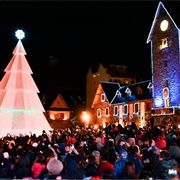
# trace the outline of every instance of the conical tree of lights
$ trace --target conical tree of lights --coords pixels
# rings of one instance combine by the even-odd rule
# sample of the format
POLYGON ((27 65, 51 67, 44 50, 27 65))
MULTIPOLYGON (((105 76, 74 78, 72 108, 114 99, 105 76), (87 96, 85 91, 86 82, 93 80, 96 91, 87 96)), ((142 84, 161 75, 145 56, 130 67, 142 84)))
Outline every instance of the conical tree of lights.
POLYGON ((4 137, 9 133, 13 135, 25 134, 29 134, 29 132, 35 133, 37 135, 41 135, 44 129, 47 133, 52 129, 46 118, 44 114, 45 111, 40 100, 38 95, 39 91, 31 75, 32 71, 27 61, 25 56, 26 52, 22 44, 21 40, 24 36, 24 32, 20 30, 16 31, 16 35, 19 39, 17 44, 13 52, 13 56, 4 71, 5 74, 0 83, 0 137, 4 137))

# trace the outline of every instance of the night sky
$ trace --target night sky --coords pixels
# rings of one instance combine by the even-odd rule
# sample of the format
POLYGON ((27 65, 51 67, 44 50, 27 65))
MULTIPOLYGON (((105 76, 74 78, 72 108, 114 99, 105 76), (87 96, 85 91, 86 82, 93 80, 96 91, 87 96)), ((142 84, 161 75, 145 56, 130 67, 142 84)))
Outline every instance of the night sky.
MULTIPOLYGON (((6 1, 0 1, 0 78, 4 77, 4 70, 12 57, 12 53, 18 41, 15 35, 15 30, 20 29, 25 32, 25 37, 22 42, 27 54, 26 58, 33 72, 33 79, 41 92, 48 86, 57 86, 59 87, 68 86, 74 89, 78 87, 85 90, 86 73, 89 67, 98 63, 107 63, 127 65, 141 77, 145 79, 151 78, 151 45, 146 43, 159 1, 69 1, 6 1)), ((179 28, 180 25, 180 1, 162 1, 168 11, 179 28)))

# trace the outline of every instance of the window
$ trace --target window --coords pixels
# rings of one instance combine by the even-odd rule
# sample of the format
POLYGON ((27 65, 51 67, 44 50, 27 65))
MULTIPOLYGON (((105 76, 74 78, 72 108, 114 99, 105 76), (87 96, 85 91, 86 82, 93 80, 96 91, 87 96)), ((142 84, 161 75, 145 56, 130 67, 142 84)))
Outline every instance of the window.
POLYGON ((106 107, 105 110, 105 116, 108 117, 109 115, 109 107, 106 107))
POLYGON ((168 87, 168 80, 165 80, 165 87, 168 87))
POLYGON ((104 102, 105 100, 105 94, 103 92, 101 95, 101 102, 104 102))
POLYGON ((167 38, 163 38, 165 39, 161 39, 160 51, 161 50, 165 48, 168 47, 168 43, 167 38))
POLYGON ((124 84, 130 84, 130 80, 128 79, 124 79, 123 83, 124 81, 124 84))
POLYGON ((126 105, 128 104, 124 105, 124 114, 127 115, 128 113, 128 105, 126 105))
POLYGON ((139 103, 135 103, 134 106, 134 113, 136 113, 136 115, 139 111, 139 103))
POLYGON ((146 111, 151 111, 151 103, 146 103, 146 111))
POLYGON ((114 106, 114 114, 112 115, 117 116, 118 114, 118 106, 114 106))
POLYGON ((101 109, 97 109, 97 117, 100 118, 101 116, 101 109))

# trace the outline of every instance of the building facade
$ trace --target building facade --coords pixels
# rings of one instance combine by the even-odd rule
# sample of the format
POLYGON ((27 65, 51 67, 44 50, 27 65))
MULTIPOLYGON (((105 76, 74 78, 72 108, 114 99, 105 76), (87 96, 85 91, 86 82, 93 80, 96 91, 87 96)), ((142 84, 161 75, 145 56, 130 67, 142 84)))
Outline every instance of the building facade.
POLYGON ((91 109, 92 103, 98 86, 100 81, 113 82, 118 82, 121 84, 131 84, 136 83, 136 76, 133 72, 128 70, 128 66, 123 65, 119 65, 109 64, 111 65, 101 64, 101 63, 96 66, 89 68, 89 69, 86 76, 86 108, 87 110, 91 109))
POLYGON ((159 2, 151 28, 147 39, 147 43, 151 42, 151 63, 152 79, 146 87, 145 89, 142 88, 143 82, 138 85, 135 89, 139 91, 133 91, 133 83, 130 87, 126 86, 126 90, 124 94, 120 85, 119 86, 120 89, 115 93, 113 99, 119 94, 119 98, 125 98, 121 101, 113 101, 107 95, 107 91, 110 93, 112 86, 108 91, 100 82, 94 100, 92 104, 92 108, 94 108, 94 114, 96 118, 96 122, 103 125, 107 122, 110 123, 114 123, 118 122, 123 125, 130 123, 133 121, 139 126, 145 125, 149 121, 147 120, 153 119, 154 125, 156 126, 169 124, 170 126, 179 127, 180 121, 180 92, 179 94, 180 86, 180 45, 179 43, 180 31, 168 12, 162 3, 163 2, 159 2), (151 95, 146 94, 145 98, 141 97, 137 98, 138 93, 143 94, 147 88, 151 95), (102 94, 106 95, 103 102, 102 100, 102 94), (109 115, 107 119, 107 111, 109 115), (129 101, 130 98, 133 101, 129 101), (135 97, 134 99, 131 97, 135 97))
POLYGON ((152 97, 152 89, 151 82, 149 81, 142 82, 129 85, 122 86, 118 83, 112 82, 103 82, 101 81, 98 86, 95 97, 92 104, 92 108, 94 109, 94 122, 91 123, 95 125, 106 127, 107 125, 114 124, 121 124, 123 127, 132 123, 133 122, 135 122, 137 126, 142 127, 146 125, 150 120, 152 118, 151 114, 151 110, 153 106, 152 97))
POLYGON ((147 43, 151 42, 151 55, 152 73, 153 95, 153 105, 152 114, 154 117, 154 121, 156 125, 171 121, 176 127, 178 125, 179 117, 180 93, 179 94, 180 86, 180 47, 179 40, 180 32, 177 26, 161 1, 158 5, 152 25, 147 39, 147 43))

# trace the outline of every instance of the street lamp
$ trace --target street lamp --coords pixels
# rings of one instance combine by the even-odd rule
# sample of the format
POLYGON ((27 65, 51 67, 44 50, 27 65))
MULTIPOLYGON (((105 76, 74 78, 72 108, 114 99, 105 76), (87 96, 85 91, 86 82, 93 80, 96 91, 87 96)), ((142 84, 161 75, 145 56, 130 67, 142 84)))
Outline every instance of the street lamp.
POLYGON ((86 123, 84 124, 88 126, 89 125, 90 115, 85 111, 83 111, 82 114, 82 120, 86 123))

